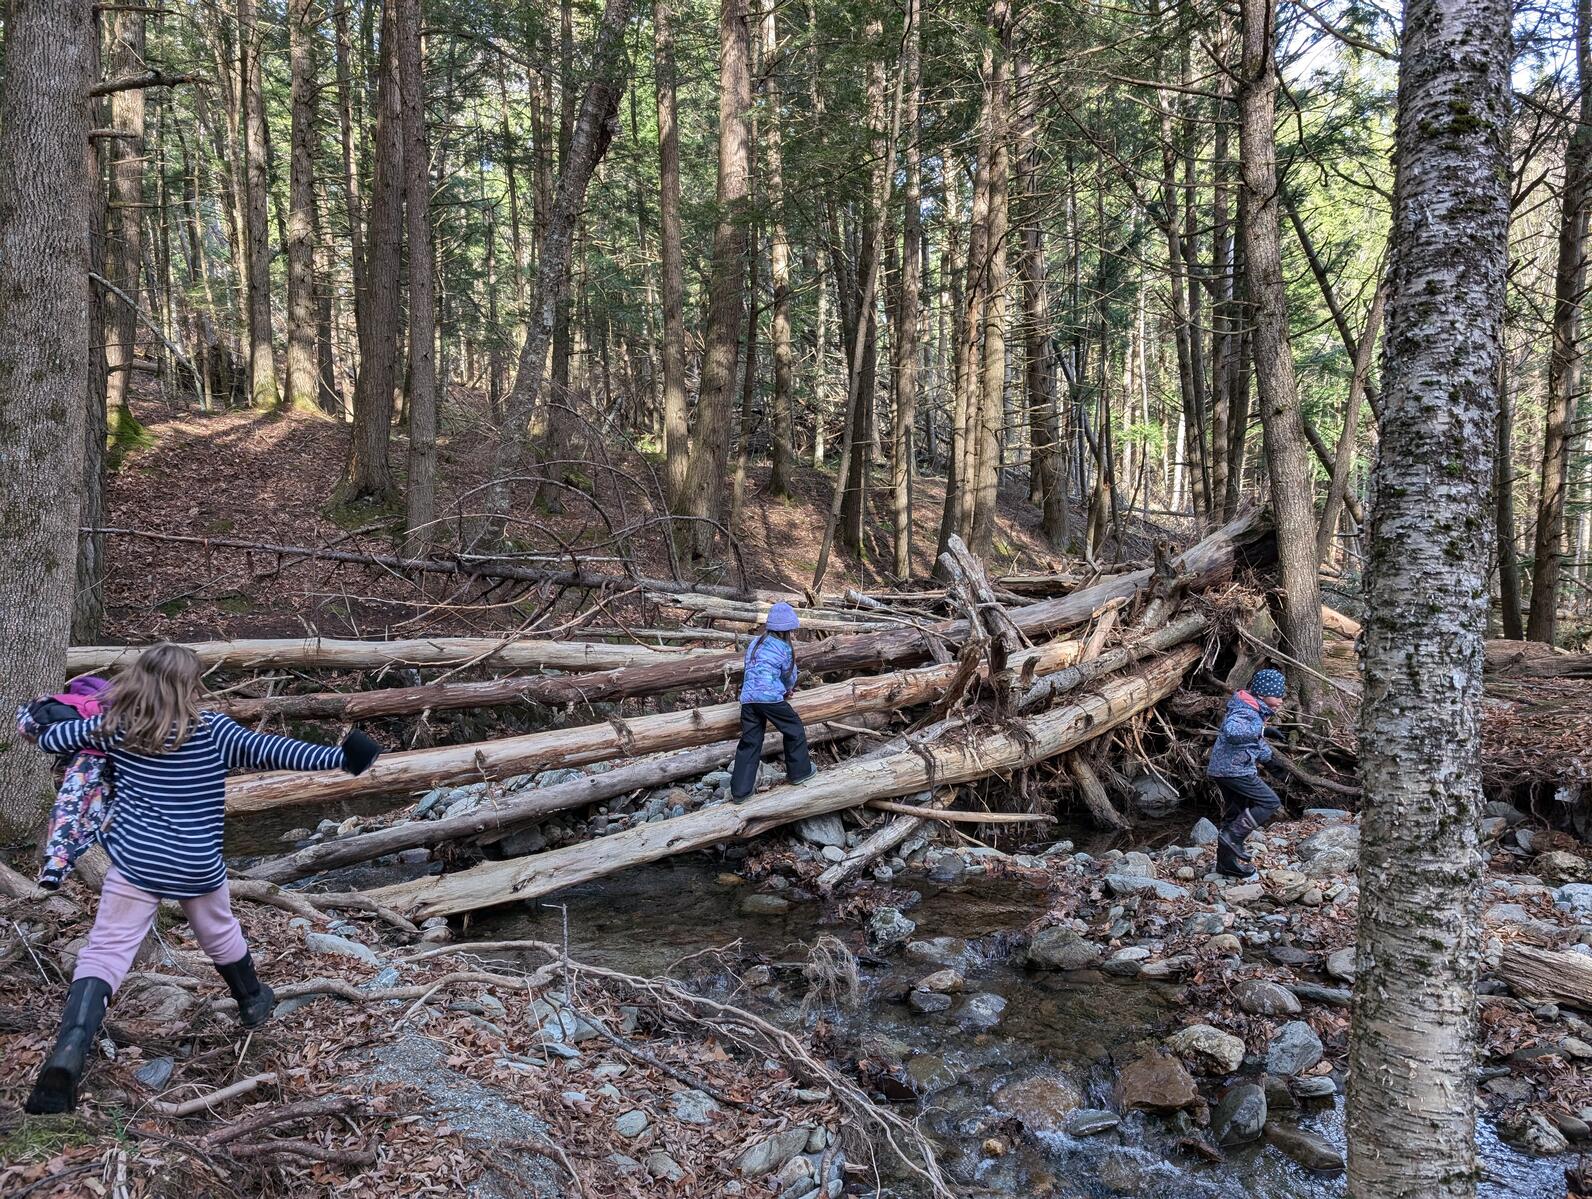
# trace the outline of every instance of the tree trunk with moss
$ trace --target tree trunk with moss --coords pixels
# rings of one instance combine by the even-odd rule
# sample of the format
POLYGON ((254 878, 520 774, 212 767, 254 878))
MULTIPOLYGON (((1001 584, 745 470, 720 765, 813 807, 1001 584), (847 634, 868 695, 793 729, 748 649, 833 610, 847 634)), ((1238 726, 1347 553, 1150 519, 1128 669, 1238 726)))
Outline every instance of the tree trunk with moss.
POLYGON ((1475 1121, 1476 1001, 1482 861, 1478 835, 1481 793, 1479 728, 1493 523, 1490 508, 1509 216, 1510 8, 1503 0, 1409 0, 1405 8, 1398 96, 1397 164, 1378 457, 1374 468, 1363 638, 1364 695, 1359 738, 1363 792, 1357 968, 1348 1089, 1349 1194, 1352 1199, 1472 1199, 1476 1186, 1475 1121))
POLYGON ((47 758, 15 736, 9 724, 16 705, 60 684, 72 617, 83 456, 84 410, 91 341, 88 249, 93 188, 88 166, 90 87, 96 82, 98 50, 92 7, 81 0, 17 0, 6 13, 5 86, 0 93, 0 442, 0 539, 7 548, 7 565, 0 573, 0 710, 7 714, 0 742, 0 836, 9 842, 25 837, 43 818, 51 799, 47 758))

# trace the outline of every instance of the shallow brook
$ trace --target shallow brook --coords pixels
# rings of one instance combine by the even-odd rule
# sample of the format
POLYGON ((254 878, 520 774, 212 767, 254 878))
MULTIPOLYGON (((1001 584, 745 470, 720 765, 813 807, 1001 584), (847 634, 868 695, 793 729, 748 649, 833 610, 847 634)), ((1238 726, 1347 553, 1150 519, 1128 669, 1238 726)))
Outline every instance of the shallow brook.
MULTIPOLYGON (((942 938, 945 957, 966 979, 966 989, 944 1013, 920 1014, 902 1000, 909 987, 940 964, 900 953, 862 961, 862 1002, 850 1012, 830 1007, 804 1018, 800 1005, 807 986, 800 971, 811 946, 827 932, 854 943, 849 927, 825 926, 820 904, 796 901, 788 911, 770 915, 742 913, 741 904, 753 889, 728 883, 714 861, 697 856, 637 869, 561 893, 554 900, 495 910, 470 923, 465 939, 562 938, 567 915, 570 953, 583 960, 638 974, 666 974, 807 1032, 822 1018, 838 1058, 893 1055, 924 1091, 912 1109, 939 1146, 943 1165, 969 1193, 1080 1197, 1135 1196, 1144 1199, 1321 1199, 1345 1194, 1344 1177, 1312 1173, 1264 1141, 1236 1148, 1215 1163, 1179 1143, 1204 1131, 1181 1119, 1134 1113, 1106 1132, 1076 1137, 1061 1129, 1031 1135, 991 1104, 1001 1086, 1036 1079, 1040 1094, 1067 1096, 1066 1105, 1110 1109, 1117 1071, 1138 1053, 1187 1022, 1170 986, 1103 975, 1032 973, 1006 953, 1014 935, 1039 913, 1040 896, 1021 882, 975 877, 941 888, 916 875, 902 881, 924 895, 908 914, 917 925, 914 941, 942 938), (1006 1005, 997 1025, 982 1033, 967 1026, 967 1004, 973 995, 998 996, 1006 1005), (747 985, 742 975, 756 965, 768 965, 770 980, 747 985)), ((1486 1176, 1478 1193, 1486 1199, 1547 1199, 1564 1194, 1563 1161, 1526 1157, 1500 1143, 1488 1123, 1479 1128, 1486 1176)), ((1284 1123, 1310 1132, 1343 1149, 1342 1093, 1328 1101, 1273 1114, 1284 1123)), ((886 1181, 885 1196, 915 1196, 914 1186, 886 1181)))

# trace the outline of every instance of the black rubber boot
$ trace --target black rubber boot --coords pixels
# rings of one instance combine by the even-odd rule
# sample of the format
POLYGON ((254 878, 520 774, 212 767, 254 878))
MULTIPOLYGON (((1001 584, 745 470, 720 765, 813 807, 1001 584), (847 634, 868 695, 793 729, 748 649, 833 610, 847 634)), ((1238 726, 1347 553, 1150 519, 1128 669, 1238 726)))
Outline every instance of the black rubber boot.
POLYGON ((1256 873, 1245 845, 1245 840, 1249 834, 1258 830, 1261 824, 1255 820, 1250 810, 1245 809, 1219 829, 1217 848, 1217 872, 1229 877, 1246 878, 1254 877, 1256 873))
POLYGON ((226 964, 217 964, 216 969, 228 986, 233 998, 237 1001, 240 1024, 246 1028, 256 1028, 268 1020, 275 1006, 275 995, 271 988, 258 980, 250 955, 246 952, 240 960, 226 964))
POLYGON ((1256 877, 1257 872, 1249 858, 1240 855, 1233 850, 1224 836, 1217 843, 1216 865, 1218 874, 1229 878, 1248 879, 1256 877))
POLYGON ((24 1110, 30 1114, 52 1114, 69 1112, 75 1110, 78 1085, 112 991, 108 983, 96 977, 84 977, 73 982, 69 990, 55 1046, 46 1061, 24 1106, 24 1110))

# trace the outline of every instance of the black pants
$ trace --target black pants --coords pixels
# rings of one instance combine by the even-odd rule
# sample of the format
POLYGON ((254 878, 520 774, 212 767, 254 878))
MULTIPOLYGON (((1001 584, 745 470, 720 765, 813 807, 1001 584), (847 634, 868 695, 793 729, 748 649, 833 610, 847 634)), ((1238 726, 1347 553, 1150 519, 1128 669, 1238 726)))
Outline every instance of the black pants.
POLYGON ((1212 779, 1220 790, 1223 802, 1222 816, 1224 824, 1233 820, 1247 809, 1257 827, 1265 824, 1274 816, 1281 806, 1281 801, 1273 789, 1256 775, 1233 777, 1216 777, 1212 779))
POLYGON ((781 701, 772 703, 742 703, 741 708, 741 734, 732 772, 731 789, 732 799, 745 799, 755 789, 766 725, 771 723, 783 736, 783 752, 787 778, 791 782, 801 781, 813 773, 804 727, 800 718, 788 702, 781 701))

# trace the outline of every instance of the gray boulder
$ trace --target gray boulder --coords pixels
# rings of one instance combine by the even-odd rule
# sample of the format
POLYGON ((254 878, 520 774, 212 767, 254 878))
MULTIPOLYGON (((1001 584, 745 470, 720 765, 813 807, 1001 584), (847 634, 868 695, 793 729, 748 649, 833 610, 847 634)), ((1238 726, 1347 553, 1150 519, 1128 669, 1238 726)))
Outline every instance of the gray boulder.
POLYGON ((1234 989, 1234 994, 1239 1007, 1248 1014, 1269 1016, 1296 1015, 1301 1011, 1300 1003, 1288 988, 1276 983, 1264 980, 1250 979, 1240 982, 1234 989))
POLYGON ((1100 948, 1070 929, 1052 926, 1043 930, 1034 936, 1028 949, 1027 958, 1028 965, 1055 970, 1081 970, 1097 964, 1101 956, 1100 948))
POLYGON ((1246 1143, 1258 1139, 1264 1130, 1268 1114, 1268 1105, 1264 1088, 1252 1083, 1240 1083, 1227 1091, 1218 1104, 1211 1118, 1211 1130, 1218 1143, 1224 1147, 1246 1143))
POLYGON ((908 943, 916 929, 916 924, 895 907, 885 907, 878 910, 869 920, 866 931, 869 948, 877 953, 890 951, 908 943))
POLYGON ((1321 1061, 1324 1051, 1320 1038, 1306 1022, 1296 1020, 1286 1023, 1268 1046, 1266 1068, 1269 1073, 1285 1077, 1301 1074, 1311 1069, 1321 1061))

